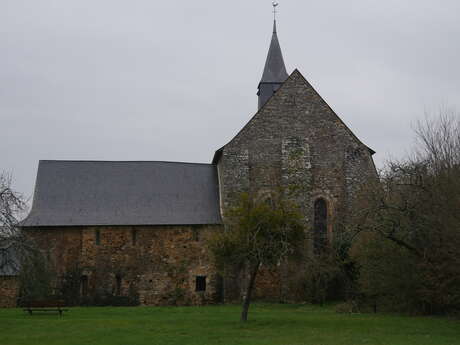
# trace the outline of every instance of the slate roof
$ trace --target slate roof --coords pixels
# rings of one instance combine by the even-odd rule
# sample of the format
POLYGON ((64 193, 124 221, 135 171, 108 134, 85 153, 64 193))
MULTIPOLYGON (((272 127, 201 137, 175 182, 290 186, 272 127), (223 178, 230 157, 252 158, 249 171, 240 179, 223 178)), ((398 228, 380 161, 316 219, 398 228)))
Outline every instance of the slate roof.
POLYGON ((19 274, 20 266, 20 262, 18 254, 13 244, 6 242, 2 242, 4 243, 0 243, 0 276, 16 276, 19 274))
POLYGON ((203 164, 144 161, 133 162, 99 161, 40 161, 38 170, 32 209, 27 218, 20 225, 24 227, 51 226, 139 225, 184 225, 221 224, 217 175, 216 166, 209 164, 203 164))
POLYGON ((267 58, 265 65, 263 75, 260 84, 265 83, 283 83, 288 77, 283 57, 278 38, 277 34, 276 25, 276 20, 273 27, 273 33, 271 42, 267 58))

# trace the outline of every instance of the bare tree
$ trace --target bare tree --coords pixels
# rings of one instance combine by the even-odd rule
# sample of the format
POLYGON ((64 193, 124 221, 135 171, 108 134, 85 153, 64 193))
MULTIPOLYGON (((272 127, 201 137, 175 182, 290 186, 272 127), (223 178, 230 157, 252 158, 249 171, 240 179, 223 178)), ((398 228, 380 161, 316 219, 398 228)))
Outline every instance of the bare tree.
POLYGON ((11 274, 19 271, 20 267, 20 256, 24 242, 18 227, 19 217, 26 208, 26 204, 22 195, 16 192, 12 188, 12 179, 11 175, 2 172, 0 175, 0 270, 11 274))
POLYGON ((25 198, 13 189, 11 175, 6 173, 0 173, 0 270, 9 274, 19 275, 20 291, 21 303, 28 299, 40 298, 44 298, 52 293, 52 285, 54 277, 53 272, 46 257, 29 237, 20 229, 20 219, 27 210, 25 198))
MULTIPOLYGON (((389 162, 386 168, 381 174, 380 183, 369 187, 363 195, 355 223, 355 229, 365 243, 354 247, 355 254, 359 257, 365 254, 364 265, 367 265, 369 278, 386 282, 384 289, 388 295, 399 295, 399 301, 411 301, 413 306, 421 306, 426 313, 450 311, 460 307, 460 257, 458 249, 460 242, 460 114, 444 110, 435 118, 426 117, 424 121, 419 121, 415 128, 417 144, 413 154, 404 160, 389 162), (409 272, 397 274, 395 270, 401 267, 410 267, 409 272), (373 264, 373 270, 366 262, 370 257, 373 264), (377 251, 388 257, 378 259, 377 251), (391 266, 395 268, 391 272, 386 269, 391 266), (400 286, 406 286, 406 292, 400 286)), ((377 285, 370 282, 365 283, 373 289, 377 285)), ((360 272, 366 272, 366 268, 360 272)))
POLYGON ((0 175, 0 239, 10 239, 18 235, 18 218, 21 213, 25 211, 26 205, 24 198, 21 194, 13 190, 12 185, 12 178, 10 174, 2 173, 0 175))
POLYGON ((458 169, 460 162, 460 114, 453 109, 445 108, 441 108, 436 118, 425 113, 425 119, 417 122, 415 128, 417 146, 416 144, 415 156, 417 161, 422 162, 429 168, 432 174, 436 174, 450 172, 454 169, 458 169))

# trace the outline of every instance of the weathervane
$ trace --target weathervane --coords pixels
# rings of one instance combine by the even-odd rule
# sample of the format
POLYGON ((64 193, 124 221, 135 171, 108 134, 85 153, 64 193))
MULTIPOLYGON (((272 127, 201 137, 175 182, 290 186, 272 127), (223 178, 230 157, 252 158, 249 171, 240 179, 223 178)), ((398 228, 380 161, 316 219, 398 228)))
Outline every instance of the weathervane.
POLYGON ((274 16, 274 20, 276 21, 277 7, 279 4, 278 2, 274 1, 272 3, 274 16))

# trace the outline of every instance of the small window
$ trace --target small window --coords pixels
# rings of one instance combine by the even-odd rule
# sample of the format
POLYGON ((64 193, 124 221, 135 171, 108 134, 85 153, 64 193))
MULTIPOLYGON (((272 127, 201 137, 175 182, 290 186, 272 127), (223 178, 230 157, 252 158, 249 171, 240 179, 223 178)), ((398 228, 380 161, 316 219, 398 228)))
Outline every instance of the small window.
POLYGON ((196 291, 198 292, 202 292, 206 291, 206 276, 196 276, 196 291))
POLYGON ((95 241, 96 245, 100 245, 101 235, 100 230, 96 230, 95 233, 95 241))
POLYGON ((80 280, 81 294, 83 296, 87 296, 88 294, 88 276, 84 275, 82 275, 80 280))
POLYGON ((133 229, 131 233, 132 237, 132 245, 136 245, 137 241, 137 230, 133 229))

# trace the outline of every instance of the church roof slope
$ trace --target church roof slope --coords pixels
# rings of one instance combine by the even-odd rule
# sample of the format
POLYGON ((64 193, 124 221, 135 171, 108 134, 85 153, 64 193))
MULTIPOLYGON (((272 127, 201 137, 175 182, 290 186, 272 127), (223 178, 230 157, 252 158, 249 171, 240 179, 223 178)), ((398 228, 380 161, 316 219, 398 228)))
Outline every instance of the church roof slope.
POLYGON ((220 224, 219 198, 216 166, 208 164, 161 162, 60 161, 40 161, 37 176, 33 204, 30 214, 20 225, 24 227, 55 226, 142 225, 183 225, 220 224))

